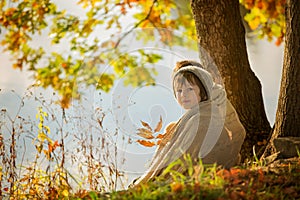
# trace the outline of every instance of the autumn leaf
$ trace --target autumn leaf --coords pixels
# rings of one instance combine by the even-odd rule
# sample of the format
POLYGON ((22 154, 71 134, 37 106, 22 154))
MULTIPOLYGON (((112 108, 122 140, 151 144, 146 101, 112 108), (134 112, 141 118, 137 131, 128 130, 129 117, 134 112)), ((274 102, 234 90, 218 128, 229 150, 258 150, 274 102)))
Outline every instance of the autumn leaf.
POLYGON ((152 147, 156 144, 154 142, 143 140, 137 140, 138 143, 144 146, 148 147, 152 147))
POLYGON ((282 36, 278 38, 277 39, 275 43, 276 46, 280 46, 280 45, 283 41, 283 37, 282 36))
POLYGON ((61 146, 58 142, 57 140, 52 144, 49 143, 48 146, 48 150, 50 153, 54 151, 56 148, 61 146))
POLYGON ((183 188, 184 188, 182 184, 177 182, 174 182, 170 184, 171 188, 172 191, 175 192, 182 192, 183 188))
POLYGON ((62 191, 62 195, 65 197, 68 197, 69 195, 69 191, 65 189, 62 191))
POLYGON ((59 101, 62 108, 69 108, 70 107, 71 99, 71 98, 67 96, 63 96, 63 98, 59 101))
POLYGON ((160 139, 165 138, 163 137, 167 134, 159 134, 155 137, 158 139, 160 139))
POLYGON ((112 74, 102 74, 100 77, 99 81, 98 79, 98 84, 97 89, 100 89, 106 92, 108 92, 112 87, 114 82, 115 76, 112 74))
POLYGON ((264 139, 263 141, 259 141, 258 140, 257 145, 261 146, 262 145, 266 145, 267 143, 268 142, 264 139))
POLYGON ((171 122, 166 128, 166 132, 169 132, 175 127, 176 123, 177 122, 171 122))
POLYGON ((159 132, 161 130, 162 126, 162 118, 160 115, 160 120, 156 126, 155 130, 153 131, 155 132, 159 132))
POLYGON ((39 132, 38 137, 37 137, 39 141, 44 142, 46 140, 50 142, 51 142, 51 139, 43 132, 39 132))
POLYGON ((258 179, 260 182, 264 181, 265 178, 264 173, 262 169, 258 169, 257 173, 258 171, 258 179))
POLYGON ((50 159, 50 152, 46 150, 43 150, 44 153, 48 160, 50 159))
POLYGON ((127 13, 124 3, 121 7, 121 13, 124 15, 127 13))
POLYGON ((146 139, 153 139, 154 137, 152 131, 149 130, 145 128, 140 128, 139 127, 138 132, 137 134, 142 137, 146 139))
POLYGON ((152 130, 151 126, 147 123, 141 120, 142 125, 149 130, 152 131, 152 130))
POLYGON ((236 176, 238 176, 241 171, 241 169, 237 168, 231 168, 230 171, 231 175, 236 176))
POLYGON ((42 153, 41 152, 43 148, 43 145, 41 144, 39 145, 35 145, 36 149, 37 149, 38 153, 42 153))
POLYGON ((158 140, 156 144, 159 145, 160 145, 161 141, 162 140, 158 140))

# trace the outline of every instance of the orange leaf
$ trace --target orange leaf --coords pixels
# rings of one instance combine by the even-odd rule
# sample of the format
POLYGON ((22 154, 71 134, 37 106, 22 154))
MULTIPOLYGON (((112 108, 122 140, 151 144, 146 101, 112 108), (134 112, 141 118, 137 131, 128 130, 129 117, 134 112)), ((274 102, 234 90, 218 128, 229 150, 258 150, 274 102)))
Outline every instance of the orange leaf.
POLYGON ((71 101, 70 103, 71 99, 71 98, 66 96, 62 96, 64 97, 60 100, 60 104, 62 108, 69 108, 71 101))
POLYGON ((141 120, 142 125, 149 130, 151 130, 152 132, 152 130, 151 126, 147 123, 141 120))
POLYGON ((53 145, 55 148, 61 146, 61 144, 59 144, 57 140, 56 140, 53 145))
POLYGON ((67 69, 69 67, 68 64, 69 63, 62 63, 62 67, 65 69, 67 69))
POLYGON ((264 173, 262 169, 259 169, 258 172, 258 179, 261 183, 264 179, 264 173))
POLYGON ((240 174, 241 170, 242 169, 236 168, 231 168, 230 171, 231 175, 236 176, 238 176, 240 174))
POLYGON ((162 118, 160 115, 160 120, 157 125, 154 131, 155 132, 159 132, 161 130, 162 126, 162 118))
POLYGON ((167 134, 160 134, 155 137, 158 139, 160 139, 165 138, 163 137, 167 134))
POLYGON ((224 179, 228 179, 230 176, 230 172, 226 169, 222 169, 218 171, 217 174, 219 176, 223 178, 224 179))
POLYGON ((276 46, 280 46, 280 44, 281 44, 283 40, 282 37, 281 37, 277 38, 277 39, 275 43, 276 46))
POLYGON ((48 150, 51 154, 54 150, 54 149, 53 145, 49 144, 48 145, 48 150))
POLYGON ((267 144, 267 140, 265 138, 263 141, 259 141, 258 140, 257 145, 261 146, 262 145, 266 145, 267 144))
POLYGON ((126 9, 124 3, 121 7, 121 13, 125 15, 126 13, 126 9))
POLYGON ((48 144, 48 150, 51 154, 56 148, 62 146, 58 143, 57 139, 53 144, 48 144))
POLYGON ((174 182, 170 184, 171 188, 172 191, 175 192, 181 192, 183 189, 183 185, 182 184, 177 182, 174 182))
POLYGON ((151 147, 155 145, 155 143, 153 142, 148 141, 144 140, 137 140, 137 142, 144 146, 149 147, 151 147))
POLYGON ((139 128, 138 130, 139 132, 137 134, 142 137, 146 139, 152 139, 155 137, 151 134, 153 134, 152 131, 149 130, 144 128, 139 128))

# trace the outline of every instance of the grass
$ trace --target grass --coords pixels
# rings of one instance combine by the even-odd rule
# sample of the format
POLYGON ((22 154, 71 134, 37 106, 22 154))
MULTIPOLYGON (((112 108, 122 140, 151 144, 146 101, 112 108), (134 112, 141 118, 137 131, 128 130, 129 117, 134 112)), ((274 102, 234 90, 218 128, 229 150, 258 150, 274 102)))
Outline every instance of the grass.
MULTIPOLYGON (((126 190, 109 193, 86 192, 78 196, 74 195, 71 199, 113 199, 117 200, 140 199, 195 199, 205 199, 210 200, 215 199, 219 200, 226 199, 236 200, 241 199, 245 199, 254 200, 258 199, 262 200, 291 199, 300 199, 300 158, 292 158, 294 159, 278 160, 271 164, 263 166, 254 164, 250 166, 235 167, 228 170, 215 167, 215 166, 206 167, 202 165, 193 168, 193 173, 186 176, 182 179, 175 178, 171 181, 164 181, 164 177, 148 183, 126 190), (203 171, 199 174, 199 169, 200 167, 203 171)), ((171 170, 166 173, 172 174, 171 170)))

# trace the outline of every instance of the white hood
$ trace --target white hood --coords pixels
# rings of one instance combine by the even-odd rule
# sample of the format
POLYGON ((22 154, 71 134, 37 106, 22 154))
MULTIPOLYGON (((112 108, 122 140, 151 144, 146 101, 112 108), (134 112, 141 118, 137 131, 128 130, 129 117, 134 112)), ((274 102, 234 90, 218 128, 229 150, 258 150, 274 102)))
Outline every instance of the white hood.
POLYGON ((226 102, 226 93, 222 86, 214 83, 210 73, 203 69, 199 67, 195 66, 186 66, 182 68, 174 73, 172 77, 172 81, 174 84, 174 77, 179 73, 186 71, 188 71, 196 75, 202 83, 206 91, 208 98, 208 100, 211 100, 219 106, 220 105, 224 105, 226 102))

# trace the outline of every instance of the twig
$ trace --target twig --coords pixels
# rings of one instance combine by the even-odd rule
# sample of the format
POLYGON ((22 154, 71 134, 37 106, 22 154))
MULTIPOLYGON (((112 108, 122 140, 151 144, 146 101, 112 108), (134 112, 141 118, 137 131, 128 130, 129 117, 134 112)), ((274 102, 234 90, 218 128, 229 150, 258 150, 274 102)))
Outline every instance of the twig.
POLYGON ((153 9, 154 5, 157 1, 158 0, 154 0, 152 4, 146 17, 140 21, 128 31, 121 37, 119 39, 116 43, 114 47, 115 48, 117 48, 122 40, 130 33, 135 29, 142 23, 147 20, 150 16, 153 9))

